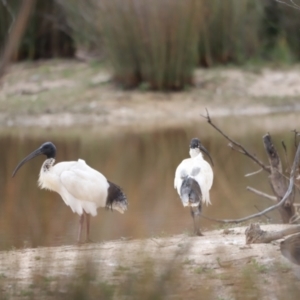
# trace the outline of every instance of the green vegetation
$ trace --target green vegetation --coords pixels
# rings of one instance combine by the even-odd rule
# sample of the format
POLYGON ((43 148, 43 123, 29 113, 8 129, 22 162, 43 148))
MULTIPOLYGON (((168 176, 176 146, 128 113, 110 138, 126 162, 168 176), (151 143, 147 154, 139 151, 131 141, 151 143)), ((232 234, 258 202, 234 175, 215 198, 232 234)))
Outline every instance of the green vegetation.
POLYGON ((210 275, 212 276, 214 270, 213 269, 208 267, 204 265, 203 267, 203 265, 198 267, 194 270, 196 274, 204 274, 204 272, 207 276, 210 275))
POLYGON ((92 26, 98 26, 98 37, 103 38, 105 50, 108 58, 113 68, 115 81, 125 88, 129 88, 141 86, 141 89, 149 88, 156 90, 179 90, 192 83, 193 69, 197 63, 199 38, 199 32, 201 17, 201 2, 193 0, 182 1, 178 0, 151 1, 145 0, 134 1, 128 0, 105 0, 97 3, 91 1, 94 5, 79 11, 73 8, 83 4, 81 0, 74 0, 67 3, 62 3, 68 13, 71 26, 73 25, 75 39, 85 44, 93 43, 95 30, 88 27, 92 26), (83 21, 84 27, 73 22, 78 19, 83 21), (90 24, 90 19, 95 20, 94 14, 98 22, 90 24), (83 14, 90 16, 85 22, 83 19, 83 14), (86 34, 82 35, 84 29, 86 34), (88 37, 91 31, 91 38, 88 37))
MULTIPOLYGON (((36 5, 19 49, 15 55, 15 60, 33 59, 59 57, 68 57, 74 54, 74 43, 69 33, 64 14, 60 7, 57 5, 55 0, 50 0, 46 1, 36 1, 36 5)), ((1 49, 8 37, 8 33, 16 18, 20 7, 21 1, 18 0, 0 1, 0 51, 1 49)))
POLYGON ((268 271, 268 267, 265 265, 261 264, 254 259, 252 259, 251 263, 253 267, 254 267, 257 272, 262 273, 267 273, 268 271))
MULTIPOLYGON (((287 292, 290 300, 299 299, 299 287, 291 272, 286 273, 283 278, 280 269, 279 262, 274 261, 268 265, 268 273, 261 272, 261 263, 253 259, 249 264, 240 264, 222 271, 216 266, 209 264, 200 266, 195 269, 189 268, 182 270, 179 261, 186 255, 179 252, 171 255, 168 259, 152 258, 142 255, 135 257, 136 264, 130 267, 119 265, 116 269, 120 271, 119 277, 114 277, 114 271, 110 275, 105 259, 101 260, 103 265, 99 270, 99 263, 87 257, 78 262, 73 272, 63 269, 54 275, 49 275, 51 271, 45 258, 41 268, 38 261, 33 265, 27 283, 6 276, 0 281, 1 299, 76 299, 80 300, 97 299, 154 299, 196 299, 198 295, 208 300, 213 299, 262 299, 271 294, 277 299, 285 299, 287 292)), ((18 267, 16 266, 14 272, 18 273, 18 267)))
MULTIPOLYGON (((271 0, 256 1, 250 0, 198 0, 155 0, 151 1, 143 0, 73 0, 67 1, 53 0, 51 1, 38 1, 30 23, 16 58, 22 59, 72 55, 74 42, 78 53, 83 52, 107 59, 112 67, 115 81, 123 88, 137 87, 141 90, 182 90, 193 83, 193 71, 197 65, 208 66, 231 63, 238 64, 247 64, 264 60, 287 63, 300 59, 299 11, 271 0)), ((12 17, 7 7, 0 5, 0 42, 5 41, 8 30, 12 23, 12 17)), ((17 1, 9 1, 10 9, 15 17, 18 10, 17 1)))

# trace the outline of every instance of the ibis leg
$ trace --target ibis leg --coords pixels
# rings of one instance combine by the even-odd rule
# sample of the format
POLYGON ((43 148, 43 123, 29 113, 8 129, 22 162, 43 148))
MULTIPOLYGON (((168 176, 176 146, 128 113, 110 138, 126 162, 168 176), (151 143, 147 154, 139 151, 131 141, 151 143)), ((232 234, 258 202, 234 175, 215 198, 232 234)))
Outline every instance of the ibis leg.
POLYGON ((79 228, 78 233, 77 242, 80 243, 82 231, 84 220, 85 213, 84 213, 80 216, 79 223, 79 228))
POLYGON ((199 206, 195 207, 190 207, 191 217, 192 215, 194 226, 194 230, 195 234, 199 236, 203 236, 203 235, 200 229, 200 219, 201 207, 201 203, 199 206))
POLYGON ((88 243, 93 241, 89 238, 90 226, 90 215, 84 212, 84 213, 86 217, 86 238, 85 242, 88 243))

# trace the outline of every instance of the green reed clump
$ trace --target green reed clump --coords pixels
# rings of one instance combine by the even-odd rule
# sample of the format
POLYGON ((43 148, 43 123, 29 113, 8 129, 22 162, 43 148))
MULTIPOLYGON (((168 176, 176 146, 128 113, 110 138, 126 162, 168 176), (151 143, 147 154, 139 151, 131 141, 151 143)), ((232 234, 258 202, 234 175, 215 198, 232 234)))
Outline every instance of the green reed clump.
POLYGON ((100 55, 103 51, 103 47, 102 32, 98 16, 99 12, 96 3, 98 1, 92 0, 87 1, 81 0, 71 0, 67 1, 61 0, 55 0, 59 4, 60 10, 64 11, 67 23, 70 28, 70 32, 75 42, 77 51, 83 51, 87 54, 93 53, 100 57, 100 55))
POLYGON ((143 89, 164 90, 179 90, 192 83, 193 71, 197 64, 208 66, 219 64, 234 63, 243 64, 249 60, 258 60, 265 59, 272 60, 289 61, 293 53, 298 53, 298 42, 288 33, 298 29, 298 19, 293 12, 269 0, 258 1, 244 0, 214 0, 210 1, 202 0, 197 1, 193 0, 155 0, 151 1, 143 0, 91 0, 87 1, 75 0, 66 3, 59 0, 67 14, 69 24, 73 30, 73 35, 78 47, 87 44, 93 44, 93 48, 104 48, 107 57, 112 67, 115 81, 125 88, 139 87, 143 89))
POLYGON ((148 88, 156 90, 179 90, 192 83, 193 70, 197 60, 197 50, 199 37, 198 33, 201 3, 194 0, 155 0, 151 1, 145 0, 104 0, 99 3, 99 16, 107 53, 113 68, 115 80, 126 88, 136 87, 142 84, 148 88))
MULTIPOLYGON (((167 90, 181 90, 193 82, 193 70, 197 65, 206 66, 231 63, 244 64, 253 61, 291 62, 300 59, 300 24, 299 11, 272 0, 255 1, 251 0, 151 0, 50 0, 37 2, 24 37, 15 56, 15 60, 71 56, 75 54, 74 43, 78 54, 83 51, 90 58, 106 57, 111 64, 115 81, 125 88, 139 87, 140 89, 167 90)), ((0 47, 4 45, 10 27, 19 9, 20 1, 13 0, 0 3, 0 47), (8 3, 9 9, 2 4, 8 3)))
POLYGON ((199 30, 201 36, 200 41, 199 53, 200 57, 200 63, 209 66, 216 64, 232 62, 240 63, 245 61, 246 59, 255 57, 259 53, 261 45, 260 34, 261 21, 263 14, 263 5, 261 1, 239 0, 207 1, 203 0, 203 21, 199 30))
POLYGON ((300 25, 299 11, 272 0, 253 1, 249 0, 228 0, 220 1, 216 0, 208 1, 202 0, 202 5, 203 21, 199 30, 200 34, 200 42, 199 53, 201 65, 210 66, 217 64, 235 63, 242 64, 256 60, 260 61, 264 60, 275 62, 289 62, 300 58, 300 48, 299 43, 300 33, 298 29, 300 25))

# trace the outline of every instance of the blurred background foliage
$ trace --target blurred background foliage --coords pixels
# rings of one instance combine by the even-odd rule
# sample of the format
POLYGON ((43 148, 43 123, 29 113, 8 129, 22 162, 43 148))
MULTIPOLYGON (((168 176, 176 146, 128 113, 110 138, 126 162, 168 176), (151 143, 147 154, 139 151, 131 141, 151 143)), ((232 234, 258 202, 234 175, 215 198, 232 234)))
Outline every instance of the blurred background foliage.
MULTIPOLYGON (((108 61, 112 69, 115 81, 125 88, 141 87, 157 90, 181 90, 192 83, 193 70, 198 66, 209 67, 222 64, 244 64, 265 61, 288 63, 298 61, 300 57, 299 29, 300 25, 299 11, 272 0, 189 0, 122 0, 49 0, 38 1, 19 49, 15 56, 15 60, 30 60, 57 57, 76 57, 81 59, 108 61)), ((0 5, 0 41, 3 46, 12 23, 12 15, 16 17, 21 0, 1 0, 0 5)))

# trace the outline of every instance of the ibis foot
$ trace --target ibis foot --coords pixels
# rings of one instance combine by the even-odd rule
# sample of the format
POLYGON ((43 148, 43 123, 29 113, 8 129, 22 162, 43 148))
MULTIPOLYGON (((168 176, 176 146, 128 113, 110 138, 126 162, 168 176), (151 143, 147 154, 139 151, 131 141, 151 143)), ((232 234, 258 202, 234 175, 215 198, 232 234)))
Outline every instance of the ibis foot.
POLYGON ((199 229, 195 231, 195 235, 198 236, 204 236, 204 235, 199 229))
POLYGON ((96 243, 94 241, 89 238, 86 238, 85 242, 83 243, 96 243))
POLYGON ((77 241, 77 244, 78 246, 90 243, 96 243, 94 241, 88 238, 83 241, 77 241))

